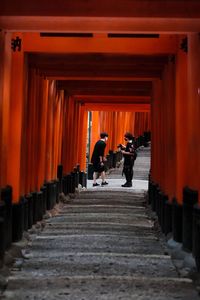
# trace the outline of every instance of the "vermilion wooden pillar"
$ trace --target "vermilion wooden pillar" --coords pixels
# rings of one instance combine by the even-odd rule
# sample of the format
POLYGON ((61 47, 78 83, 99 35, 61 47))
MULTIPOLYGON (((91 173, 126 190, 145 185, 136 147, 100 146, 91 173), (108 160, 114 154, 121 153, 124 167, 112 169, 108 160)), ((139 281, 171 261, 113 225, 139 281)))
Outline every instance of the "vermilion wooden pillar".
POLYGON ((88 117, 88 113, 83 105, 80 105, 79 108, 79 113, 78 132, 78 151, 77 163, 81 164, 80 165, 80 169, 84 171, 86 170, 86 153, 87 135, 87 129, 88 117))
POLYGON ((55 86, 55 81, 52 81, 52 79, 49 83, 48 99, 47 118, 47 125, 46 144, 46 172, 45 177, 47 181, 50 181, 52 178, 52 170, 53 150, 53 146, 52 148, 53 142, 53 125, 54 127, 53 120, 53 111, 54 107, 55 91, 54 84, 55 86))
POLYGON ((135 125, 134 132, 136 137, 142 135, 146 131, 150 131, 150 112, 136 112, 135 115, 135 125))
MULTIPOLYGON (((94 148, 94 146, 96 142, 100 137, 100 133, 99 116, 99 112, 97 111, 93 111, 92 114, 92 119, 91 136, 90 152, 91 156, 94 148)), ((90 158, 91 160, 91 157, 90 158)))
POLYGON ((53 150, 54 148, 53 155, 53 163, 52 161, 53 168, 53 172, 52 177, 54 180, 57 176, 57 167, 60 163, 61 165, 61 157, 62 137, 62 133, 63 127, 62 129, 64 109, 63 103, 64 101, 64 91, 56 91, 56 96, 54 100, 54 107, 53 111, 54 115, 53 117, 54 121, 54 127, 53 146, 53 150))
MULTIPOLYGON (((19 199, 20 193, 21 165, 21 150, 22 128, 23 121, 24 103, 24 63, 23 42, 21 51, 12 52, 12 60, 11 83, 10 103, 9 118, 9 132, 8 151, 7 172, 7 183, 13 187, 13 199, 16 203, 19 199)), ((20 33, 16 34, 13 34, 13 38, 22 37, 20 33)))
POLYGON ((188 96, 188 132, 189 136, 188 145, 188 150, 187 171, 187 181, 188 185, 193 189, 200 191, 200 180, 199 182, 200 174, 200 145, 199 141, 200 115, 200 90, 199 92, 200 84, 200 41, 198 33, 188 34, 188 96))
POLYGON ((159 149, 159 146, 161 142, 160 133, 160 100, 162 97, 162 83, 159 79, 153 82, 153 91, 151 107, 151 125, 152 131, 151 142, 152 140, 151 147, 151 175, 154 182, 159 183, 160 177, 161 175, 160 170, 161 172, 160 165, 160 159, 161 153, 159 149))
POLYGON ((161 116, 161 125, 162 129, 161 140, 162 140, 161 147, 161 159, 160 163, 162 164, 163 169, 161 172, 161 186, 164 192, 168 195, 169 199, 171 199, 175 196, 176 184, 176 178, 174 170, 176 167, 176 149, 175 134, 176 130, 175 125, 175 66, 174 62, 169 59, 169 61, 165 68, 163 75, 163 93, 160 106, 162 111, 161 116))
POLYGON ((73 118, 73 103, 72 98, 65 94, 64 96, 65 108, 65 115, 63 120, 63 124, 62 147, 62 161, 63 169, 64 173, 67 173, 71 171, 70 168, 70 162, 69 160, 71 159, 70 154, 70 146, 69 148, 70 142, 70 129, 71 131, 70 123, 72 122, 73 118))
POLYGON ((190 121, 188 118, 188 85, 187 81, 188 77, 188 70, 187 66, 188 54, 183 51, 184 50, 179 49, 177 53, 176 60, 176 91, 175 110, 176 116, 175 120, 176 124, 176 198, 180 204, 182 200, 183 187, 187 184, 186 180, 187 174, 187 160, 190 161, 189 157, 188 148, 188 125, 190 121))
POLYGON ((69 98, 65 93, 64 95, 64 105, 65 115, 63 121, 63 126, 62 143, 62 158, 63 172, 66 173, 68 172, 68 162, 67 158, 68 144, 68 129, 69 131, 68 124, 67 112, 69 105, 69 98))
POLYGON ((46 159, 47 147, 46 143, 47 137, 47 123, 48 113, 47 115, 48 107, 48 97, 49 81, 42 78, 41 81, 41 95, 39 101, 40 101, 39 110, 39 130, 40 128, 38 135, 38 143, 37 145, 39 149, 38 150, 39 154, 38 165, 37 171, 38 169, 38 175, 36 178, 36 184, 38 191, 46 179, 45 175, 46 173, 46 159))
POLYGON ((0 62, 1 60, 0 67, 0 187, 7 185, 7 168, 8 152, 9 130, 9 126, 10 120, 9 116, 10 98, 11 71, 11 40, 12 34, 7 32, 1 31, 0 34, 0 62))
POLYGON ((162 81, 158 80, 154 82, 152 106, 152 168, 151 168, 153 180, 158 183, 163 192, 168 195, 171 200, 175 194, 175 178, 174 169, 176 166, 176 153, 175 149, 176 145, 175 140, 175 129, 174 100, 175 96, 174 87, 175 82, 174 73, 174 66, 172 62, 169 62, 165 67, 163 72, 162 81))
POLYGON ((29 69, 29 74, 28 79, 29 77, 27 96, 26 106, 25 110, 26 120, 26 125, 24 134, 25 136, 25 144, 23 145, 25 154, 23 158, 23 161, 25 161, 25 165, 23 162, 25 177, 25 193, 28 193, 35 190, 34 181, 33 183, 34 174, 33 167, 35 164, 33 163, 34 143, 33 139, 34 117, 35 104, 36 94, 35 96, 36 90, 36 71, 32 69, 30 71, 29 69))
POLYGON ((78 162, 77 161, 77 157, 78 149, 75 151, 74 149, 79 141, 78 140, 78 133, 79 127, 78 129, 79 115, 79 105, 75 104, 73 97, 66 95, 65 96, 66 105, 65 108, 65 117, 63 118, 64 122, 63 131, 62 141, 63 145, 62 150, 62 163, 64 168, 64 172, 66 173, 71 172, 78 162))

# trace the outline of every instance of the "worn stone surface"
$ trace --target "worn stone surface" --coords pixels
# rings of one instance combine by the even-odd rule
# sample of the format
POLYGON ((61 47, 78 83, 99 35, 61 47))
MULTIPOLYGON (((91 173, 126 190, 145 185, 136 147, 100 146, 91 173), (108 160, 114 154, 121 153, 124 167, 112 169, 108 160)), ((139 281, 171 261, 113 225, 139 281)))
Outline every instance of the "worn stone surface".
MULTIPOLYGON (((53 218, 47 219, 39 232, 32 234, 27 246, 23 251, 23 257, 18 258, 10 271, 8 286, 1 298, 7 300, 91 300, 173 300, 177 299, 190 300, 200 299, 191 279, 187 278, 186 269, 185 274, 181 277, 167 252, 167 248, 161 240, 153 221, 150 217, 146 208, 144 189, 137 191, 133 189, 128 190, 118 189, 110 187, 109 189, 89 189, 76 194, 76 198, 72 198, 56 211, 53 218)), ((142 149, 137 159, 138 177, 146 179, 148 175, 149 161, 148 149, 142 149)), ((113 172, 113 176, 120 175, 120 168, 113 172)), ((111 179, 112 171, 109 176, 111 179)))

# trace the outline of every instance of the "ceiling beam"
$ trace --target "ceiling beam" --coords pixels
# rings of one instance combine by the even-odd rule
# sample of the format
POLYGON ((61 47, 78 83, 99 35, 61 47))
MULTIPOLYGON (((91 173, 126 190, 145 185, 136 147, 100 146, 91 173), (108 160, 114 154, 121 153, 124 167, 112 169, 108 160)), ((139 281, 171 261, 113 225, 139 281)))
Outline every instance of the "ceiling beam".
POLYGON ((58 0, 50 4, 49 0, 20 0, 16 1, 10 0, 1 1, 0 7, 1 11, 0 15, 10 16, 14 16, 18 15, 23 16, 61 16, 82 17, 86 16, 95 17, 113 17, 124 18, 122 17, 137 18, 159 17, 168 18, 200 18, 200 5, 199 1, 195 0, 186 1, 182 0, 167 0, 163 1, 159 0, 116 0, 100 0, 90 0, 86 1, 82 0, 58 0))
MULTIPOLYGON (((5 30, 25 32, 29 31, 38 32, 44 31, 57 32, 72 32, 107 33, 163 33, 168 34, 172 33, 176 34, 180 34, 188 32, 199 32, 200 24, 200 16, 189 18, 187 15, 187 11, 186 9, 184 17, 155 17, 120 17, 82 17, 40 16, 0 16, 0 28, 5 30)), ((37 45, 30 45, 31 48, 37 49, 37 45)), ((122 44, 120 48, 123 48, 122 44)))

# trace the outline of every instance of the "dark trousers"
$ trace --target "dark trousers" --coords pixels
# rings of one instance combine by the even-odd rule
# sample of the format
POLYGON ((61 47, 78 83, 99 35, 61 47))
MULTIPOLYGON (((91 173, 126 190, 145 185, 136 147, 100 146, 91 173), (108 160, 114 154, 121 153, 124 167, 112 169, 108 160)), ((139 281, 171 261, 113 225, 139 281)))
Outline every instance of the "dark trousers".
POLYGON ((126 181, 127 183, 131 183, 133 178, 133 164, 128 164, 130 165, 124 165, 123 169, 123 173, 125 174, 126 181))

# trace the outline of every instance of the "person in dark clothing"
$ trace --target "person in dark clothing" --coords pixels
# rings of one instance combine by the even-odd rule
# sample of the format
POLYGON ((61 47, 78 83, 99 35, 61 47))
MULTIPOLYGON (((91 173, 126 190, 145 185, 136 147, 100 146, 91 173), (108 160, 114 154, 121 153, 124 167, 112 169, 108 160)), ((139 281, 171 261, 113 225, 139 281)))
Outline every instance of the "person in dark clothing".
POLYGON ((100 140, 97 141, 94 147, 93 154, 92 152, 91 162, 93 165, 94 170, 93 177, 93 186, 99 186, 99 185, 96 181, 100 173, 102 181, 101 185, 103 186, 108 184, 109 183, 105 181, 105 167, 104 163, 106 160, 105 156, 104 155, 106 144, 106 142, 108 138, 108 134, 104 132, 103 131, 100 135, 100 140))
POLYGON ((124 159, 123 172, 125 175, 126 179, 126 183, 121 186, 124 187, 132 187, 133 171, 134 162, 136 158, 136 153, 134 145, 134 138, 131 133, 127 132, 126 132, 124 136, 124 140, 127 142, 126 146, 121 144, 120 145, 120 151, 122 152, 124 159))

